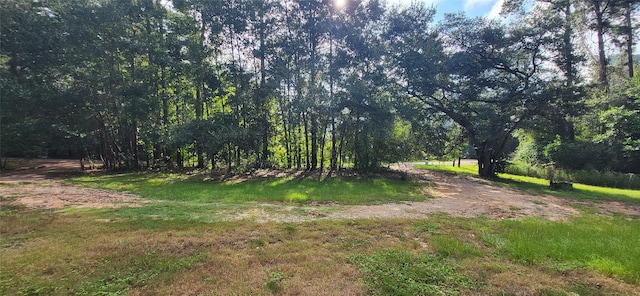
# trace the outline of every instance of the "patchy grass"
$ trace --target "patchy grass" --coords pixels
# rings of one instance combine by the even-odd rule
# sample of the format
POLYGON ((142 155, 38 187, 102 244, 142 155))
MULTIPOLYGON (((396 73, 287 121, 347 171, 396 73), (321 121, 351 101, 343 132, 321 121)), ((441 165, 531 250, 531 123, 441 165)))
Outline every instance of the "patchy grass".
POLYGON ((344 204, 376 204, 403 201, 417 201, 424 200, 425 196, 419 192, 421 185, 416 182, 389 179, 385 178, 335 177, 322 180, 310 179, 272 178, 263 178, 251 179, 241 182, 228 181, 224 182, 205 180, 178 174, 167 174, 150 173, 146 174, 125 174, 75 177, 70 182, 76 185, 129 192, 150 199, 195 202, 295 202, 303 203, 312 202, 332 202, 344 204))
MULTIPOLYGON (((495 183, 534 194, 543 194, 572 199, 598 201, 604 200, 613 201, 621 201, 636 204, 640 204, 640 190, 623 189, 603 187, 573 183, 573 190, 554 190, 549 187, 549 181, 544 179, 508 174, 499 174, 499 179, 495 183)), ((418 165, 417 168, 473 176, 477 176, 477 165, 464 165, 459 167, 436 165, 432 166, 418 165)))
POLYGON ((640 232, 639 221, 616 216, 609 218, 586 214, 566 222, 550 222, 539 219, 494 221, 483 218, 467 219, 438 215, 422 220, 399 219, 395 220, 366 219, 358 220, 321 220, 299 223, 258 223, 250 220, 205 223, 196 218, 164 220, 144 216, 133 220, 124 219, 107 222, 100 220, 101 214, 90 210, 58 212, 18 209, 0 217, 0 260, 0 295, 153 295, 162 294, 225 295, 453 295, 457 294, 510 295, 632 295, 639 287, 638 236, 640 232))
POLYGON ((475 288, 474 281, 457 272, 455 263, 442 257, 429 254, 416 254, 402 249, 380 250, 372 254, 364 254, 360 253, 350 256, 350 262, 356 264, 364 275, 364 281, 370 288, 374 295, 457 295, 460 290, 475 288))
MULTIPOLYGON (((392 180, 370 181, 354 178, 319 181, 266 178, 236 183, 227 183, 199 180, 185 176, 165 174, 126 174, 110 176, 84 177, 72 180, 76 184, 134 192, 153 201, 136 207, 113 209, 88 209, 68 208, 60 211, 34 210, 20 207, 0 208, 0 295, 148 295, 171 294, 216 295, 610 295, 635 295, 640 288, 640 220, 623 216, 603 217, 588 212, 564 222, 552 222, 542 219, 502 220, 454 218, 443 214, 420 220, 400 219, 320 220, 286 223, 258 222, 263 215, 287 215, 289 211, 323 211, 322 207, 308 201, 334 202, 333 197, 346 204, 378 203, 381 197, 370 199, 359 197, 357 191, 372 187, 380 189, 391 200, 404 200, 399 196, 417 191, 418 184, 392 180), (289 206, 285 193, 302 191, 309 198, 289 206), (246 220, 225 221, 231 216, 246 215, 246 220), (267 194, 268 189, 252 187, 271 188, 281 196, 267 194)), ((504 186, 524 186, 513 180, 504 182, 504 186)), ((544 186, 531 182, 529 186, 544 186)))

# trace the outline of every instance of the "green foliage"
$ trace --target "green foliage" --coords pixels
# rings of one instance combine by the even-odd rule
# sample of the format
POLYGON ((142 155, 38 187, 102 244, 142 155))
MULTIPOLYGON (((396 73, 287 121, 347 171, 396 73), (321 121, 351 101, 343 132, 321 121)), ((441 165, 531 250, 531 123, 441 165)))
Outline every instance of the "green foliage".
POLYGON ((592 214, 585 214, 578 217, 574 217, 568 222, 553 222, 540 219, 508 220, 503 221, 498 224, 500 231, 504 231, 504 241, 499 249, 506 252, 516 260, 532 264, 541 264, 553 268, 566 268, 573 269, 581 267, 593 269, 609 276, 613 276, 634 284, 640 284, 640 250, 636 245, 640 238, 640 220, 630 220, 623 216, 606 217, 592 214))
POLYGON ((282 272, 272 272, 269 276, 266 286, 268 290, 274 293, 282 292, 282 288, 281 284, 284 278, 284 273, 282 272))
POLYGON ((514 135, 518 140, 518 145, 512 156, 512 161, 516 162, 520 162, 532 164, 537 164, 543 162, 542 155, 540 155, 540 149, 536 142, 535 136, 522 130, 515 130, 514 135))
POLYGON ((350 262, 357 265, 364 275, 364 282, 370 287, 372 295, 457 295, 460 290, 471 288, 475 285, 472 280, 458 273, 454 262, 441 257, 427 254, 416 254, 400 249, 378 251, 372 254, 356 254, 349 257, 350 262))

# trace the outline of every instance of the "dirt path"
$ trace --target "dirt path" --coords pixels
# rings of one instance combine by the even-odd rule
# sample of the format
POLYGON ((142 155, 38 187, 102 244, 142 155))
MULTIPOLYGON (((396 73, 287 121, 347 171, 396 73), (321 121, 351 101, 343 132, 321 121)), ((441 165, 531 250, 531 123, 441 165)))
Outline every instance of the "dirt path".
MULTIPOLYGON (((309 217, 271 217, 266 220, 292 220, 362 218, 424 218, 437 213, 445 213, 458 217, 477 217, 484 216, 495 219, 530 217, 542 217, 555 221, 564 220, 579 213, 573 206, 578 205, 594 207, 601 213, 610 214, 614 212, 640 217, 640 207, 616 202, 602 202, 598 203, 573 201, 550 196, 532 195, 493 185, 481 179, 423 170, 413 168, 413 164, 397 164, 391 167, 432 185, 428 188, 428 194, 435 197, 422 202, 411 202, 377 205, 342 207, 341 210, 332 211, 327 215, 313 215, 309 217)), ((113 208, 126 206, 131 207, 139 206, 147 201, 134 195, 111 191, 85 188, 63 184, 60 178, 80 173, 79 162, 70 160, 48 160, 39 162, 32 166, 8 172, 0 172, 0 205, 17 204, 35 208, 50 208, 57 209, 65 207, 113 208)), ((279 206, 271 204, 263 207, 273 208, 279 206)), ((243 217, 241 213, 236 217, 243 217)))
POLYGON ((58 209, 70 206, 86 208, 116 208, 125 206, 134 207, 146 202, 148 202, 134 195, 105 190, 85 188, 63 184, 60 179, 75 174, 82 173, 79 162, 71 160, 36 160, 14 170, 0 172, 0 206, 13 204, 26 206, 32 208, 47 208, 58 209))
POLYGON ((496 219, 527 217, 531 216, 544 217, 551 220, 564 220, 573 215, 578 214, 577 210, 573 208, 564 200, 549 196, 541 196, 531 195, 492 185, 480 179, 454 175, 438 172, 414 169, 412 164, 395 164, 392 169, 404 171, 415 178, 431 182, 433 186, 429 189, 429 194, 437 198, 421 202, 413 202, 367 206, 357 206, 332 214, 332 218, 367 218, 371 217, 388 218, 423 218, 435 213, 445 213, 459 217, 475 217, 484 216, 496 219))

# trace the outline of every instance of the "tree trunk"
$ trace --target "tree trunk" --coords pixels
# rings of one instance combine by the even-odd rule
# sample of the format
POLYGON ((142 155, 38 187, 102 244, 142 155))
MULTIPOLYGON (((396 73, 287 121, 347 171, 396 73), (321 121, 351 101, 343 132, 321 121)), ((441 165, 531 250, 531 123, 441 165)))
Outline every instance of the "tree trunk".
POLYGON ((598 54, 599 58, 598 63, 598 81, 603 88, 608 91, 608 86, 609 86, 607 74, 607 62, 605 53, 604 36, 605 25, 604 20, 604 12, 601 8, 601 4, 600 1, 593 1, 594 8, 594 12, 596 16, 596 29, 598 44, 598 54))
POLYGON ((318 119, 316 114, 312 114, 310 117, 311 117, 311 152, 311 159, 310 163, 311 165, 310 169, 313 170, 317 169, 318 165, 318 130, 318 119))
POLYGON ((493 157, 493 152, 486 140, 477 149, 476 153, 478 164, 478 173, 479 177, 484 178, 492 178, 496 176, 495 171, 495 161, 493 157))
POLYGON ((331 122, 331 142, 332 148, 331 146, 330 166, 330 170, 334 171, 335 170, 337 169, 337 153, 336 130, 335 119, 332 115, 331 122))
MULTIPOLYGON (((203 109, 202 92, 202 88, 201 84, 198 86, 196 91, 195 114, 197 120, 203 120, 203 109)), ((197 141, 196 144, 197 164, 197 168, 201 169, 205 167, 204 154, 204 150, 201 141, 197 141)))
POLYGON ((626 50, 627 58, 628 74, 630 78, 634 78, 633 59, 633 30, 631 18, 632 7, 631 4, 631 0, 626 0, 628 1, 624 1, 625 17, 625 28, 627 40, 626 41, 626 50))
POLYGON ((320 170, 323 170, 324 168, 325 156, 324 152, 326 141, 326 129, 328 125, 328 122, 326 122, 322 127, 322 132, 320 144, 320 161, 319 166, 320 170))
POLYGON ((305 147, 306 168, 306 169, 310 169, 310 162, 309 145, 308 126, 308 122, 307 117, 304 113, 303 115, 304 127, 305 147))

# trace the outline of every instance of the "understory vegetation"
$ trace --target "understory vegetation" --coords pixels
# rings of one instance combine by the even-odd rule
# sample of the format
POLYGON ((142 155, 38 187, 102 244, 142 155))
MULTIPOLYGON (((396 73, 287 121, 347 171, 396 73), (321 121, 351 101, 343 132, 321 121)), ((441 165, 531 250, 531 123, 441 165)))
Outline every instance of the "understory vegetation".
POLYGON ((589 0, 499 1, 502 11, 498 19, 476 18, 460 13, 442 13, 420 1, 403 6, 376 0, 327 1, 323 0, 239 0, 121 1, 9 0, 0 2, 2 21, 0 56, 1 157, 39 157, 84 159, 90 167, 92 160, 112 170, 207 168, 239 173, 259 168, 302 168, 310 170, 353 168, 368 172, 388 163, 419 157, 472 157, 480 160, 479 175, 484 178, 494 177, 498 168, 492 160, 511 159, 533 165, 552 165, 565 169, 640 173, 640 77, 637 70, 637 27, 632 24, 640 6, 637 1, 589 0), (586 46, 585 36, 596 36, 598 46, 586 46))

